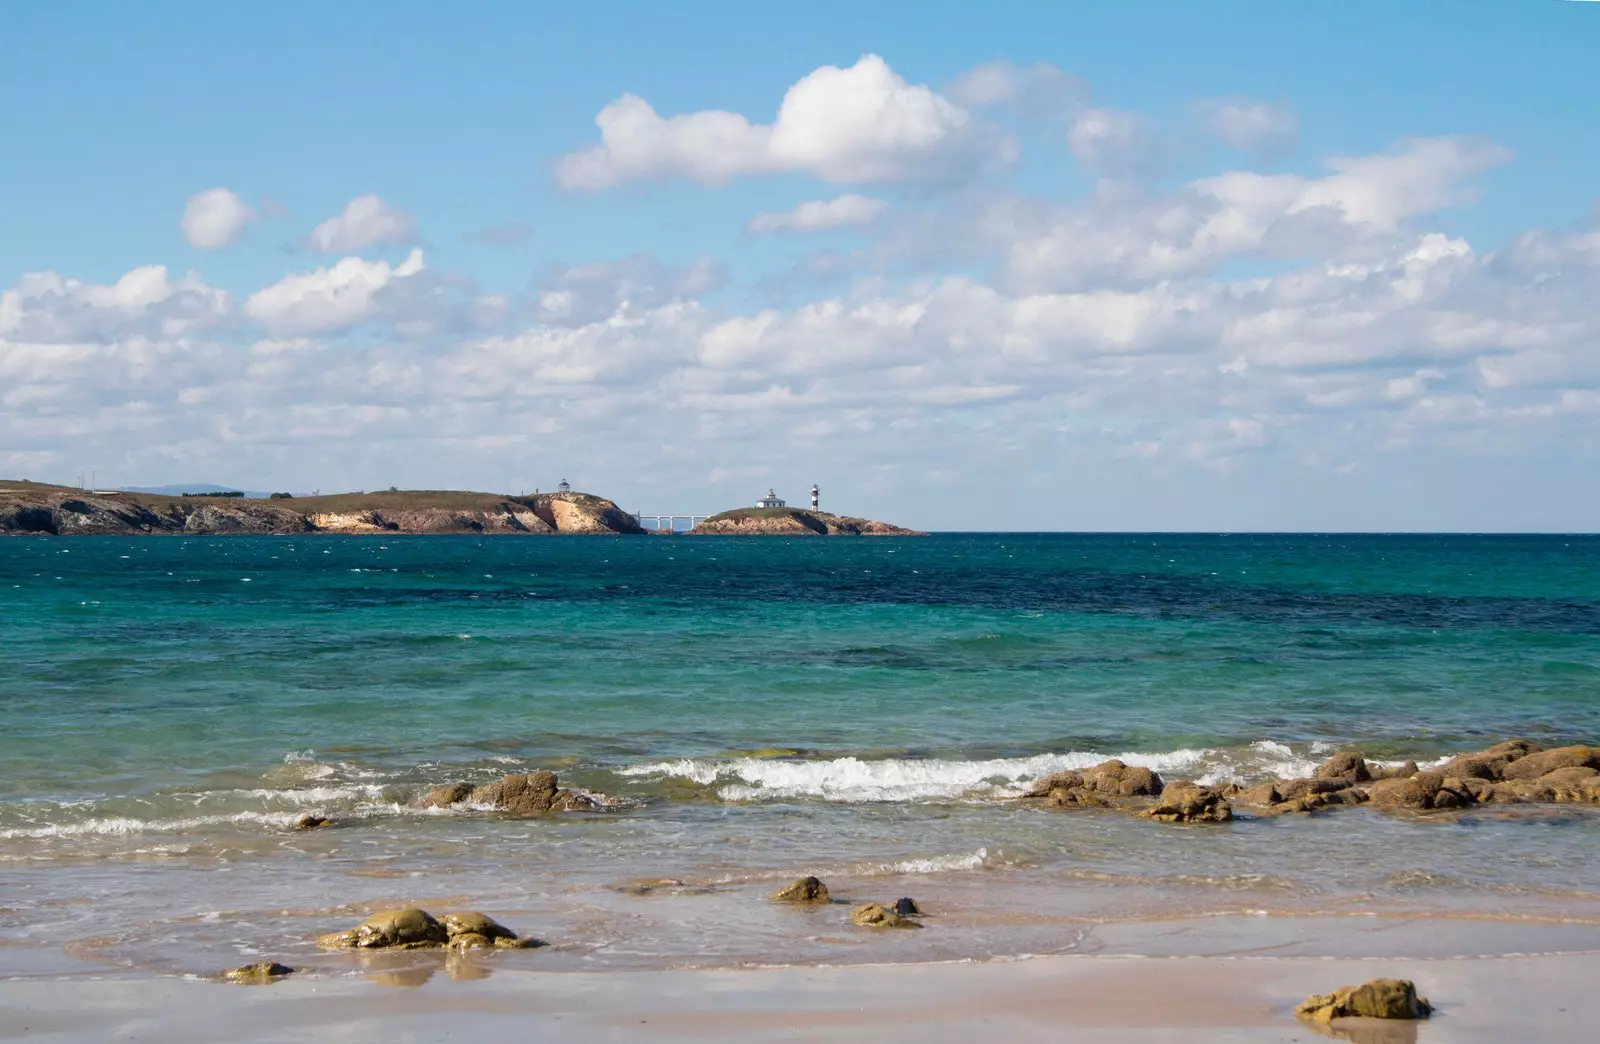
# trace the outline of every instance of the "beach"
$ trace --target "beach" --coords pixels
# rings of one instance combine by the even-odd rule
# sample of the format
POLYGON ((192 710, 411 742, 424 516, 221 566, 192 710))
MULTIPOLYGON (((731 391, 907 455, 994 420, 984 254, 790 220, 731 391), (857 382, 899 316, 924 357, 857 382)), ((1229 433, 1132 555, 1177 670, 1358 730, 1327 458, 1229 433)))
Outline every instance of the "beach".
POLYGON ((1360 752, 1363 774, 1422 775, 1513 737, 1556 752, 1600 734, 1595 538, 938 535, 879 539, 390 537, 12 538, 0 543, 0 586, 10 597, 0 676, 9 714, 0 749, 0 1033, 68 1039, 208 1039, 210 1013, 237 1039, 292 1039, 296 1027, 343 1039, 436 1039, 496 1032, 497 1020, 595 1039, 957 1039, 988 1028, 1022 1039, 1311 1040, 1291 1011, 1307 995, 1380 975, 1412 977, 1439 1008, 1415 1040, 1558 1039, 1593 1007, 1580 985, 1600 953, 1600 810, 1576 783, 1560 792, 1478 778, 1457 807, 1382 805, 1381 782, 1317 782, 1359 804, 1251 806, 1252 788, 1328 774, 1340 751, 1360 752), (382 909, 478 910, 548 946, 489 954, 337 952, 315 942, 382 909), (1192 781, 1234 805, 1228 822, 1161 822, 1144 816, 1160 791, 1028 797, 1046 779, 1080 780, 1109 759, 1158 781, 1192 781), (478 795, 539 769, 555 772, 578 810, 521 815, 478 795), (904 897, 924 911, 914 932, 852 925, 852 907, 904 897), (298 971, 267 987, 221 985, 222 970, 271 959, 298 971), (806 873, 826 880, 833 902, 795 907, 767 897, 806 873), (439 786, 462 788, 438 807, 424 800, 439 786))

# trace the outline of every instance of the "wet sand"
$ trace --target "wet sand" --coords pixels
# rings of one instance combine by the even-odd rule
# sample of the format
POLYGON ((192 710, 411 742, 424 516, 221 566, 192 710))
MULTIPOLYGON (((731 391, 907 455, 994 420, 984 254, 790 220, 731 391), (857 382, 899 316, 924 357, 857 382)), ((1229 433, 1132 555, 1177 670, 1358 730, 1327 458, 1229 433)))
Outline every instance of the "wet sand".
POLYGON ((1600 1017, 1600 953, 1431 960, 1382 960, 1060 957, 978 963, 587 973, 496 969, 492 957, 474 965, 445 962, 359 976, 290 978, 271 986, 233 986, 189 978, 78 976, 12 980, 0 983, 0 1038, 54 1041, 386 1041, 571 1039, 583 1041, 692 1040, 970 1042, 978 1033, 997 1040, 1158 1042, 1351 1040, 1365 1044, 1446 1044, 1586 1041, 1600 1017), (1436 1006, 1436 1017, 1424 1023, 1350 1023, 1322 1031, 1294 1020, 1291 1008, 1308 994, 1379 976, 1411 977, 1436 1006))

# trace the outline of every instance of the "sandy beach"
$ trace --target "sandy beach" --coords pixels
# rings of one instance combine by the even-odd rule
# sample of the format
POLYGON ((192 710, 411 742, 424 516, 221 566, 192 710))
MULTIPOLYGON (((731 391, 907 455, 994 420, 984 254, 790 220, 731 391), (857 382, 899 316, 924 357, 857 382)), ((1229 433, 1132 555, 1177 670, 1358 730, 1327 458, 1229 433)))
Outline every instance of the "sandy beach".
POLYGON ((844 1041, 970 1041, 976 1033, 1005 1040, 1157 1042, 1346 1040, 1376 1044, 1585 1040, 1600 1013, 1600 998, 1590 986, 1600 969, 1600 954, 1436 960, 1200 959, 1061 957, 975 963, 615 973, 550 973, 458 966, 334 978, 302 977, 263 987, 230 986, 191 978, 70 977, 0 982, 0 1038, 57 1041, 403 1041, 514 1039, 844 1041), (1349 1022, 1324 1031, 1295 1020, 1291 1008, 1307 994, 1379 976, 1412 977, 1437 1007, 1433 1019, 1420 1023, 1349 1022))

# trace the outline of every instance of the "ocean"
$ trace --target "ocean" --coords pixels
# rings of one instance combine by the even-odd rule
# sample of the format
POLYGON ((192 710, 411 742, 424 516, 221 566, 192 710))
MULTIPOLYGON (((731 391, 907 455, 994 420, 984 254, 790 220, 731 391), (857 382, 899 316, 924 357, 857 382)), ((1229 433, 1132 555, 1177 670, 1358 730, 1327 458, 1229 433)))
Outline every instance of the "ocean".
POLYGON ((1364 808, 1201 826, 1158 825, 1116 811, 1047 809, 1011 799, 1047 773, 1116 757, 1172 777, 1222 783, 1307 774, 1332 751, 1356 748, 1375 760, 1434 759, 1519 736, 1547 745, 1600 741, 1600 536, 944 535, 923 538, 457 537, 5 538, 0 552, 0 976, 205 972, 264 956, 334 972, 360 970, 357 956, 317 953, 310 940, 388 904, 481 909, 554 945, 492 959, 555 969, 974 959, 1040 953, 1216 953, 1445 955, 1600 948, 1600 809, 1533 805, 1409 819, 1364 808), (522 821, 476 810, 416 808, 428 786, 541 768, 614 808, 522 821), (833 908, 798 910, 760 901, 769 890, 809 872, 852 901, 915 897, 929 912, 924 932, 862 933, 833 908), (333 819, 327 829, 289 829, 308 810, 333 819), (1256 918, 1246 939, 1221 925, 1256 918))

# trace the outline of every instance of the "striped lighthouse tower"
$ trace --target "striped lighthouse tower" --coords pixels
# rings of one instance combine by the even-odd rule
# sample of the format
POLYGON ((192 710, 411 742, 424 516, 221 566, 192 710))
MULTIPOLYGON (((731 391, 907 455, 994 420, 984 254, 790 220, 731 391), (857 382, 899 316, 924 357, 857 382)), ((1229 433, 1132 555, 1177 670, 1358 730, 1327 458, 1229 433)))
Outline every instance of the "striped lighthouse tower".
POLYGON ((811 488, 811 509, 815 511, 819 509, 819 488, 815 483, 811 488))

